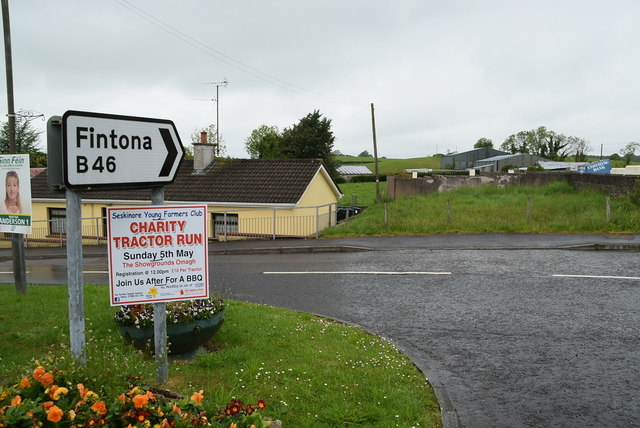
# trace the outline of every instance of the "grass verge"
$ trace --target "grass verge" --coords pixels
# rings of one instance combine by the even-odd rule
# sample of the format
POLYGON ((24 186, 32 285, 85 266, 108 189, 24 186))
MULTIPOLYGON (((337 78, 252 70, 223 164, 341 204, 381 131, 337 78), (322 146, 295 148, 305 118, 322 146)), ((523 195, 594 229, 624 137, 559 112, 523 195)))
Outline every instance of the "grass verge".
MULTIPOLYGON (((640 211, 630 196, 611 198, 611 216, 608 222, 606 214, 606 194, 599 191, 576 191, 568 183, 557 182, 541 187, 527 187, 499 188, 489 185, 471 189, 461 189, 421 196, 404 197, 387 203, 385 216, 385 204, 372 204, 363 212, 346 223, 325 230, 322 237, 339 237, 377 235, 419 235, 453 233, 635 233, 640 231, 640 211)), ((375 183, 359 183, 369 185, 375 194, 375 183)))
MULTIPOLYGON (((341 426, 392 427, 427 427, 440 425, 440 414, 433 391, 411 361, 388 343, 357 328, 307 314, 233 301, 227 303, 225 323, 211 342, 211 352, 200 352, 193 361, 171 361, 169 381, 164 387, 186 395, 203 388, 207 400, 222 408, 232 397, 246 402, 267 401, 265 415, 283 421, 285 427, 336 427, 341 426)), ((52 355, 68 359, 68 325, 67 292, 65 286, 30 286, 26 296, 18 295, 10 284, 0 287, 0 383, 14 382, 34 369, 33 359, 45 359, 52 355)), ((155 364, 153 359, 127 345, 120 336, 112 317, 115 310, 108 305, 107 286, 87 285, 85 289, 86 339, 87 363, 83 370, 89 388, 107 397, 121 391, 129 376, 141 376, 143 382, 153 386, 155 378, 155 364)))

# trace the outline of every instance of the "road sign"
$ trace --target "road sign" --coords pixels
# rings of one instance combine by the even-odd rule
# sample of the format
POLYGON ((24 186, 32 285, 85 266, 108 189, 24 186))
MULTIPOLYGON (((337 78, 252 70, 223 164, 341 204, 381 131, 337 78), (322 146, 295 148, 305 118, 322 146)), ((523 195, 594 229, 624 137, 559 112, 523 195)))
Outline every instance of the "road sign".
POLYGON ((31 187, 30 180, 29 154, 10 154, 8 155, 0 155, 0 179, 2 179, 4 184, 3 190, 4 199, 0 200, 0 232, 20 234, 31 234, 32 218, 31 187))
POLYGON ((109 274, 111 305, 121 305, 165 302, 179 300, 190 300, 208 297, 207 218, 207 206, 161 205, 148 207, 107 208, 109 274))
POLYGON ((96 188, 149 187, 166 185, 173 181, 185 152, 174 123, 169 120, 77 111, 67 111, 62 117, 62 138, 65 187, 72 190, 96 188))

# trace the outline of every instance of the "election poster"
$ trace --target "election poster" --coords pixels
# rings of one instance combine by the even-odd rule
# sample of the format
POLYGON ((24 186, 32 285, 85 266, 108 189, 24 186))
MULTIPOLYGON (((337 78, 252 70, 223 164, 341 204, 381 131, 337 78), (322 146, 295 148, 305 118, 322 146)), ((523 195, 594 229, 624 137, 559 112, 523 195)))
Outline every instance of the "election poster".
POLYGON ((8 233, 27 234, 31 233, 31 225, 32 221, 30 169, 29 162, 29 155, 25 154, 11 154, 9 155, 0 155, 0 175, 3 179, 4 183, 4 194, 0 206, 0 232, 8 233))
POLYGON ((206 206, 188 205, 164 205, 158 206, 115 208, 107 208, 109 280, 111 306, 164 302, 182 300, 204 299, 209 297, 208 277, 207 212, 206 206))

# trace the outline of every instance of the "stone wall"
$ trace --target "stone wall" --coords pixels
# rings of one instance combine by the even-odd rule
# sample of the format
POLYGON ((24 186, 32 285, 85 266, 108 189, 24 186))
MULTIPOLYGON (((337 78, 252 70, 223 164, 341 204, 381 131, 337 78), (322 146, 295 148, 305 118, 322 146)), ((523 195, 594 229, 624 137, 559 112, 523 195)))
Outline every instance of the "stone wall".
POLYGON ((423 195, 435 192, 443 192, 459 188, 477 187, 486 184, 493 184, 499 187, 530 186, 541 186, 558 181, 565 181, 578 190, 589 189, 601 190, 612 196, 618 196, 626 194, 632 191, 635 181, 640 180, 640 176, 631 176, 600 174, 589 174, 570 172, 529 172, 520 174, 486 173, 474 176, 436 175, 417 179, 395 176, 387 176, 387 195, 393 199, 404 196, 423 195))

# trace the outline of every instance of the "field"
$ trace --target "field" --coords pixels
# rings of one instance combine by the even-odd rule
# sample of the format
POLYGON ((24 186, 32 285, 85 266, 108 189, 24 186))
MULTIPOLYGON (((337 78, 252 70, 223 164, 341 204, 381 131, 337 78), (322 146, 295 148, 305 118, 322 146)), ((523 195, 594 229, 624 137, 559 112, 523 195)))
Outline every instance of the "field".
MULTIPOLYGON (((389 175, 402 173, 404 169, 422 169, 427 168, 432 169, 436 169, 440 168, 440 159, 435 157, 418 157, 420 158, 399 159, 383 158, 379 158, 378 166, 380 175, 389 175)), ((373 158, 345 156, 338 156, 337 159, 343 165, 363 165, 368 167, 373 172, 375 172, 375 163, 373 158)))
MULTIPOLYGON (((333 237, 377 235, 410 235, 456 233, 636 233, 640 231, 640 211, 632 195, 610 199, 610 220, 606 216, 606 194, 598 191, 577 191, 567 184, 559 182, 542 187, 497 188, 489 185, 474 189, 462 189, 422 196, 406 197, 384 203, 370 203, 363 212, 346 223, 324 230, 323 237, 333 237)), ((364 202, 375 201, 375 183, 341 184, 344 194, 355 193, 355 198, 364 202)))

